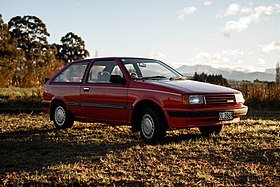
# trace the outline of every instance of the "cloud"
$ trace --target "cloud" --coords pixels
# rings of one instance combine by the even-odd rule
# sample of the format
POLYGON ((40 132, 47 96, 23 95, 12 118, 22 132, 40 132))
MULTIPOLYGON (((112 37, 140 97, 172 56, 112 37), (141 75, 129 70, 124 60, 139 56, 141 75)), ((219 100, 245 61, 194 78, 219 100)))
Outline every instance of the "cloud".
POLYGON ((266 64, 266 61, 264 59, 260 58, 260 60, 259 58, 257 63, 262 65, 266 64))
POLYGON ((189 7, 185 7, 182 12, 186 15, 190 15, 194 13, 197 9, 193 6, 189 7))
MULTIPOLYGON (((231 69, 231 70, 247 72, 252 72, 263 71, 263 69, 255 66, 252 66, 244 65, 244 61, 240 60, 238 55, 243 55, 246 53, 239 51, 241 50, 232 50, 235 52, 231 53, 228 53, 223 51, 222 53, 213 54, 205 52, 201 52, 197 53, 195 57, 190 60, 193 61, 193 64, 200 64, 209 65, 216 68, 231 69)), ((263 59, 259 59, 258 64, 262 64, 266 63, 263 59)))
POLYGON ((277 13, 280 13, 280 4, 275 4, 275 7, 277 8, 275 8, 277 13))
POLYGON ((191 7, 186 7, 182 10, 178 12, 180 12, 180 14, 177 18, 177 19, 182 20, 184 20, 186 16, 193 14, 197 11, 197 8, 193 6, 189 6, 191 7))
POLYGON ((193 58, 193 62, 194 61, 199 64, 203 64, 216 63, 218 64, 228 62, 229 60, 229 58, 223 55, 218 53, 214 54, 213 54, 206 52, 201 52, 197 53, 195 57, 193 58))
POLYGON ((273 14, 274 13, 279 13, 280 11, 280 5, 278 4, 273 5, 275 6, 259 6, 254 8, 248 7, 242 7, 241 5, 237 4, 231 4, 227 9, 222 11, 217 15, 216 14, 216 18, 222 18, 230 16, 241 15, 252 15, 250 16, 254 17, 254 15, 258 17, 258 16, 265 15, 269 16, 273 14))
POLYGON ((268 52, 275 50, 279 50, 280 52, 280 41, 274 41, 270 43, 265 45, 260 45, 258 46, 263 49, 261 50, 265 53, 270 53, 268 52))
POLYGON ((278 4, 273 5, 275 6, 260 6, 253 8, 249 7, 242 7, 241 5, 237 4, 232 4, 225 10, 220 12, 216 17, 217 18, 222 18, 230 16, 232 16, 245 15, 236 20, 230 20, 226 22, 224 28, 223 26, 224 36, 229 37, 231 32, 241 32, 247 29, 248 29, 249 25, 260 21, 269 19, 275 14, 280 13, 280 5, 278 4))
POLYGON ((148 55, 151 57, 156 59, 160 59, 165 57, 165 54, 161 52, 152 52, 148 55))
POLYGON ((226 23, 223 29, 224 31, 224 35, 226 36, 230 36, 229 32, 234 31, 240 32, 247 29, 251 23, 252 21, 251 17, 242 17, 237 21, 230 21, 226 22, 226 23))
MULTIPOLYGON (((189 60, 194 64, 199 64, 210 65, 214 67, 218 67, 228 69, 226 68, 232 69, 236 69, 244 71, 257 71, 256 67, 242 67, 245 66, 243 60, 242 62, 242 57, 246 55, 251 55, 251 51, 248 49, 243 50, 239 49, 227 49, 218 53, 200 52, 198 53, 192 58, 189 60)), ((260 70, 259 68, 258 71, 260 70)))
POLYGON ((212 5, 212 2, 208 0, 206 0, 203 2, 204 6, 208 6, 212 5))
POLYGON ((251 72, 263 72, 263 70, 264 69, 253 66, 243 65, 241 66, 230 66, 229 68, 233 70, 237 71, 248 72, 246 73, 251 72))
POLYGON ((260 7, 256 7, 255 10, 255 14, 259 14, 260 15, 264 14, 267 15, 271 15, 274 9, 272 6, 266 6, 268 7, 262 6, 258 6, 260 7))
POLYGON ((230 4, 228 8, 227 9, 220 12, 216 17, 217 18, 223 18, 228 16, 232 16, 240 14, 247 14, 251 12, 252 10, 251 8, 243 7, 242 7, 238 4, 230 4))
POLYGON ((225 49, 227 50, 223 50, 222 53, 223 55, 228 56, 242 56, 246 53, 244 51, 237 49, 225 49))
POLYGON ((238 60, 237 63, 239 65, 243 64, 243 61, 242 60, 238 60))
MULTIPOLYGON (((208 52, 201 52, 197 53, 193 59, 196 63, 205 63, 203 62, 210 63, 216 63, 220 64, 225 63, 230 61, 230 59, 237 59, 234 61, 238 61, 237 58, 238 60, 240 56, 244 56, 246 53, 246 55, 250 53, 249 51, 245 51, 238 49, 227 49, 220 52, 221 53, 216 53, 212 54, 208 52)), ((240 61, 239 61, 238 63, 244 63, 240 61)))
MULTIPOLYGON (((263 71, 263 68, 260 68, 256 66, 245 65, 241 57, 244 56, 251 55, 251 51, 248 49, 243 50, 239 49, 227 49, 218 53, 200 52, 198 53, 192 58, 190 60, 192 64, 198 64, 209 65, 216 68, 221 68, 226 70, 229 69, 238 71, 249 72, 259 72, 263 71)), ((257 62, 258 64, 265 65, 266 61, 260 58, 257 62)))

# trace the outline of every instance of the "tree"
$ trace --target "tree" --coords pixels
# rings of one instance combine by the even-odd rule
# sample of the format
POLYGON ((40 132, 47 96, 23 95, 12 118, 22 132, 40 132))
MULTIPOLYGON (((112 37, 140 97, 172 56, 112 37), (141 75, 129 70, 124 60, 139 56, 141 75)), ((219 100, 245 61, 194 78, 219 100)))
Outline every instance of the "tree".
POLYGON ((193 80, 202 82, 206 82, 218 85, 227 86, 229 86, 228 82, 225 78, 224 79, 222 75, 217 75, 211 74, 213 75, 208 75, 205 73, 198 74, 196 71, 193 77, 193 80))
POLYGON ((9 85, 11 83, 18 61, 22 56, 22 54, 17 49, 17 41, 13 38, 11 36, 9 32, 8 25, 4 23, 3 18, 2 20, 2 16, 0 13, 0 81, 0 87, 5 87, 9 85))
POLYGON ((43 82, 44 75, 44 71, 51 63, 55 58, 56 49, 54 45, 48 44, 47 37, 50 35, 47 31, 46 26, 40 19, 34 16, 25 16, 23 17, 17 16, 8 21, 9 29, 11 36, 17 40, 17 49, 21 51, 24 55, 19 64, 17 65, 15 73, 13 77, 13 85, 24 87, 29 87, 43 82))
POLYGON ((62 45, 56 45, 57 51, 56 58, 59 59, 63 60, 65 64, 75 60, 79 60, 85 58, 89 56, 89 52, 85 49, 85 43, 82 39, 82 38, 75 34, 71 32, 70 32, 61 38, 61 41, 62 45))
POLYGON ((202 82, 206 82, 207 76, 208 75, 204 73, 198 74, 196 71, 193 78, 193 80, 194 80, 202 82))
POLYGON ((276 75, 275 80, 276 78, 276 84, 279 85, 280 85, 280 66, 279 61, 276 65, 276 75))

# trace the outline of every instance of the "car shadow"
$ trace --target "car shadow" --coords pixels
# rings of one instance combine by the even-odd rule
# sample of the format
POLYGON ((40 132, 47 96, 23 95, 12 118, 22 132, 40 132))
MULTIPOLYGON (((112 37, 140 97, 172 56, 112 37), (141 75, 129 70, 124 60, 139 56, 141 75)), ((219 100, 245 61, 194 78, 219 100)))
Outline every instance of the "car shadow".
MULTIPOLYGON (((75 163, 81 160, 86 159, 91 161, 97 164, 100 163, 100 159, 111 152, 124 151, 136 145, 143 147, 147 145, 141 138, 139 134, 135 134, 117 133, 113 135, 120 141, 114 141, 106 140, 108 141, 89 139, 83 143, 73 140, 69 141, 67 131, 63 132, 56 129, 29 129, 27 130, 23 130, 4 133, 0 133, 0 153, 1 157, 0 162, 0 175, 6 172, 11 172, 26 171, 33 172, 42 168, 62 163, 67 164, 75 163), (121 141, 126 139, 130 141, 121 141)), ((155 144, 162 144, 179 143, 183 141, 193 140, 195 141, 201 139, 202 136, 198 134, 191 134, 186 133, 182 134, 170 134, 155 144)))
POLYGON ((60 139, 59 135, 54 138, 50 138, 49 133, 55 133, 59 130, 53 129, 49 129, 35 130, 31 129, 26 131, 18 131, 0 134, 0 153, 1 157, 0 162, 0 178, 6 172, 14 172, 25 171, 32 172, 54 165, 63 163, 68 164, 75 163, 85 158, 90 161, 99 163, 101 158, 112 151, 122 151, 136 145, 143 144, 140 142, 134 141, 126 142, 111 142, 93 141, 82 143, 78 143, 74 141, 71 142, 55 141, 55 139, 60 139))

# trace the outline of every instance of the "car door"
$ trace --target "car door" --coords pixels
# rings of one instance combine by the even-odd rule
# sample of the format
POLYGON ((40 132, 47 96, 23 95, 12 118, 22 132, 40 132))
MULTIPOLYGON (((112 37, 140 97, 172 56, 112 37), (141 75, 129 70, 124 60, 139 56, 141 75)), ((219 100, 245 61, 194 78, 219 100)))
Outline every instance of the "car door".
POLYGON ((67 107, 73 114, 76 117, 82 115, 80 105, 80 92, 84 76, 89 63, 89 61, 84 61, 80 62, 72 63, 63 70, 52 80, 51 84, 52 85, 47 88, 48 92, 52 92, 56 94, 54 96, 56 100, 57 99, 62 100, 67 107))
POLYGON ((127 95, 128 89, 127 87, 128 83, 125 83, 125 79, 121 70, 117 63, 113 58, 108 60, 95 60, 89 70, 85 83, 81 89, 81 104, 82 110, 87 119, 91 119, 93 121, 109 122, 116 123, 121 123, 129 121, 129 113, 130 107, 127 106, 127 95))

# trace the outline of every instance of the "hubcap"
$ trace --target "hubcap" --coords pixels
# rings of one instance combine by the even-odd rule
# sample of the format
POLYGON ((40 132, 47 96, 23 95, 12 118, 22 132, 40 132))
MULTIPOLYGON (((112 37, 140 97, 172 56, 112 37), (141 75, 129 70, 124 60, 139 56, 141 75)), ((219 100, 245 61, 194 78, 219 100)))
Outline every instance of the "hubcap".
POLYGON ((145 138, 150 139, 153 137, 155 129, 155 126, 153 118, 148 114, 145 114, 142 118, 141 125, 141 129, 143 134, 145 138))
POLYGON ((66 114, 65 110, 62 106, 58 106, 55 110, 55 122, 56 122, 58 126, 63 126, 64 123, 66 118, 66 114))

